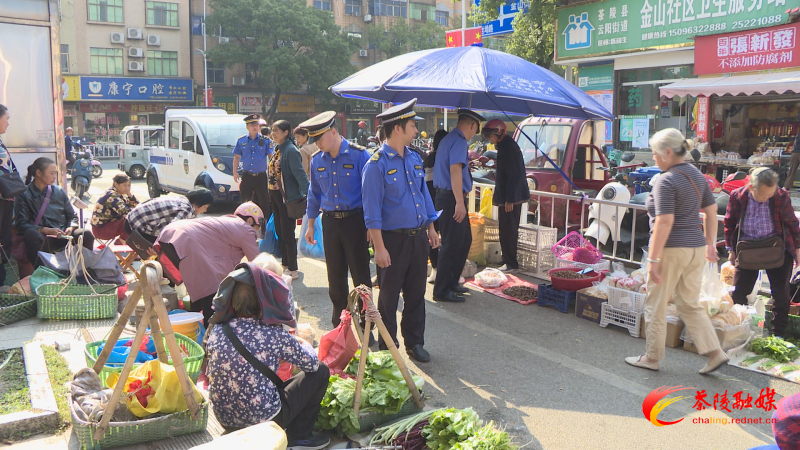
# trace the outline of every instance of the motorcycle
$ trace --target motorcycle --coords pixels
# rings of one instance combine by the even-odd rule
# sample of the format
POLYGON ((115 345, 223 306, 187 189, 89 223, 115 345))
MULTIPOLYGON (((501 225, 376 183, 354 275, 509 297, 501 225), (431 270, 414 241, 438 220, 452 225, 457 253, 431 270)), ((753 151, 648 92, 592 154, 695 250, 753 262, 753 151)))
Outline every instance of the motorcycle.
MULTIPOLYGON (((80 159, 82 154, 87 154, 90 161, 91 167, 91 173, 93 178, 97 178, 101 177, 103 173, 103 169, 100 161, 96 159, 90 150, 86 150, 82 144, 75 142, 73 145, 73 153, 76 157, 76 159, 80 159)), ((67 169, 71 171, 72 167, 68 162, 67 169)), ((72 163, 73 166, 76 163, 72 163)))
POLYGON ((71 186, 77 197, 82 198, 85 193, 87 193, 90 187, 93 176, 92 171, 91 155, 88 151, 76 154, 80 158, 75 161, 71 171, 71 186))
POLYGON ((482 155, 470 160, 470 172, 473 180, 477 182, 489 184, 495 184, 497 154, 495 150, 484 151, 482 155))

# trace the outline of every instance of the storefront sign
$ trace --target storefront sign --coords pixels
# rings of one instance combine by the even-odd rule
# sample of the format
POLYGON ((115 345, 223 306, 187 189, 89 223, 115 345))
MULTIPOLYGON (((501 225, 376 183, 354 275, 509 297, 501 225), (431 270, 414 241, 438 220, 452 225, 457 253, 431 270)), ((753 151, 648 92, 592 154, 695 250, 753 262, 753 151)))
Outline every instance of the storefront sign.
POLYGON ((696 121, 696 125, 695 129, 696 133, 696 137, 699 142, 709 142, 709 97, 701 96, 697 98, 696 121))
POLYGON ((561 61, 585 57, 667 47, 688 47, 693 45, 692 38, 697 35, 717 34, 781 24, 786 20, 787 0, 609 0, 564 8, 557 10, 556 60, 561 61))
MULTIPOLYGON (((238 112, 246 114, 255 113, 262 113, 262 97, 261 93, 240 93, 238 103, 238 112)), ((270 97, 265 107, 267 110, 271 107, 274 97, 270 97)))
MULTIPOLYGON (((593 98, 600 104, 610 112, 613 112, 613 96, 614 74, 613 63, 604 65, 583 67, 579 67, 578 85, 586 94, 593 98)), ((605 128, 605 139, 606 143, 612 143, 613 139, 611 122, 607 122, 605 128)))
POLYGON ((695 74, 700 75, 773 69, 795 67, 800 67, 800 44, 797 39, 800 32, 800 23, 795 23, 750 31, 711 36, 698 36, 695 40, 695 74))
POLYGON ((139 103, 81 103, 79 106, 79 111, 90 113, 106 113, 129 112, 143 114, 151 113, 152 114, 164 114, 165 108, 168 106, 179 106, 181 105, 176 105, 145 103, 137 104, 139 103))
POLYGON ((286 94, 281 94, 277 110, 278 113, 289 113, 293 112, 302 113, 310 112, 314 111, 315 105, 314 95, 286 94))
MULTIPOLYGON (((235 96, 219 96, 212 98, 211 106, 218 107, 225 109, 227 113, 232 114, 236 114, 236 108, 237 100, 235 96)), ((197 95, 195 105, 198 106, 203 106, 203 95, 197 95)))
POLYGON ((76 117, 77 113, 76 109, 73 107, 64 107, 63 112, 63 117, 76 117))
POLYGON ((81 100, 147 101, 193 101, 193 81, 189 79, 130 78, 126 77, 94 77, 80 76, 81 100))
POLYGON ((376 114, 381 111, 380 107, 380 103, 364 100, 357 100, 351 104, 350 112, 353 114, 376 114))
POLYGON ((81 97, 80 96, 80 76, 62 76, 62 101, 79 101, 81 97))

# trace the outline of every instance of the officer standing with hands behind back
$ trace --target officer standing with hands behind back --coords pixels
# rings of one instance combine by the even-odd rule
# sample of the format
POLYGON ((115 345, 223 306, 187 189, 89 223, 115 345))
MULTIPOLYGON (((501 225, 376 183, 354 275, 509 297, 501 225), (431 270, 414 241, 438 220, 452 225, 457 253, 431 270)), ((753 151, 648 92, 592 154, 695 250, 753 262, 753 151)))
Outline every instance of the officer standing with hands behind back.
MULTIPOLYGON (((439 240, 432 223, 439 217, 434 209, 424 178, 422 155, 408 148, 417 133, 413 100, 388 109, 376 117, 382 121, 387 139, 369 161, 363 171, 362 190, 365 222, 375 249, 375 262, 381 268, 379 278, 380 290, 378 306, 383 321, 388 331, 396 341, 397 324, 396 319, 397 306, 401 290, 404 298, 401 327, 407 353, 418 362, 430 362, 430 354, 424 349, 426 272, 429 249, 438 246, 439 240)), ((388 348, 382 337, 378 345, 383 350, 388 348)))
POLYGON ((439 253, 436 277, 434 284, 433 297, 435 301, 454 302, 464 302, 465 298, 459 294, 467 292, 467 288, 459 285, 459 279, 467 259, 472 241, 471 230, 467 214, 466 199, 472 187, 472 180, 469 168, 468 141, 480 131, 480 123, 486 119, 471 110, 459 109, 457 126, 441 140, 438 148, 433 173, 433 184, 437 191, 435 200, 436 208, 443 211, 438 225, 442 235, 442 246, 439 253))
POLYGON ((330 299, 333 303, 332 322, 334 327, 339 326, 341 311, 347 309, 349 291, 347 281, 348 267, 354 286, 371 286, 368 243, 362 203, 362 188, 361 184, 363 169, 370 156, 363 147, 351 144, 340 135, 335 127, 335 111, 326 111, 302 123, 297 127, 307 130, 310 143, 314 143, 320 150, 311 159, 307 203, 308 229, 304 239, 311 245, 317 244, 314 238, 315 222, 321 213, 323 224, 323 241, 328 277, 330 299))
POLYGON ((240 199, 242 203, 253 200, 260 208, 267 219, 270 215, 269 194, 267 188, 267 156, 273 153, 270 147, 270 139, 259 133, 261 117, 254 113, 243 118, 249 134, 239 138, 234 149, 233 174, 234 181, 240 185, 240 199), (242 164, 241 179, 238 171, 240 160, 242 164))

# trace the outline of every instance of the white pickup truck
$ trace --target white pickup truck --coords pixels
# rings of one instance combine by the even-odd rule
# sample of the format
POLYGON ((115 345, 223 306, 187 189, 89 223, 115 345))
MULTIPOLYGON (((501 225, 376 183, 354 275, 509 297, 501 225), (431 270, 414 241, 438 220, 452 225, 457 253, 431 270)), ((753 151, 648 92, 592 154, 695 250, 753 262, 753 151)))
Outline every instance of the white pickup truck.
POLYGON ((233 150, 238 139, 247 133, 243 115, 229 114, 221 108, 189 107, 167 107, 165 114, 165 123, 166 141, 163 147, 152 147, 150 153, 150 164, 146 177, 150 197, 155 198, 166 192, 186 193, 196 186, 202 186, 211 190, 217 202, 239 202, 239 185, 233 181, 233 150))

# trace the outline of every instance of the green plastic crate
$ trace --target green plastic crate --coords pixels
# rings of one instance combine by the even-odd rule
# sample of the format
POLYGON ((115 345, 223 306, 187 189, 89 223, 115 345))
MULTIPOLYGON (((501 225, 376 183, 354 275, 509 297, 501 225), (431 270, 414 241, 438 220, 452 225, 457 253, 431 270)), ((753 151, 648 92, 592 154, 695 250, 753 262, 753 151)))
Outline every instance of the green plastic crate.
MULTIPOLYGON (((783 337, 789 338, 800 339, 800 316, 790 315, 788 317, 788 324, 783 337)), ((765 334, 770 334, 771 326, 771 322, 774 316, 772 310, 767 310, 764 325, 765 334)))
POLYGON ((108 285, 102 284, 93 286, 72 284, 65 286, 59 283, 48 283, 37 287, 37 317, 41 319, 68 320, 87 320, 111 318, 116 316, 118 303, 117 290, 116 285, 108 285))
MULTIPOLYGON (((200 373, 201 367, 205 354, 203 348, 195 341, 179 333, 174 334, 179 345, 184 344, 189 353, 189 357, 184 357, 183 360, 187 373, 194 383, 196 383, 200 373)), ((102 340, 89 343, 87 343, 84 350, 87 367, 92 368, 97 360, 99 346, 106 344, 106 340, 102 340)), ((115 373, 119 374, 122 372, 123 364, 116 364, 110 365, 106 364, 103 368, 99 374, 98 374, 104 388, 108 388, 107 380, 111 373, 115 373)), ((143 363, 135 363, 134 368, 139 366, 143 363)), ((165 343, 165 350, 169 353, 165 343)))

